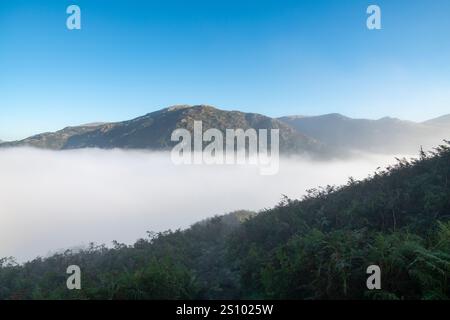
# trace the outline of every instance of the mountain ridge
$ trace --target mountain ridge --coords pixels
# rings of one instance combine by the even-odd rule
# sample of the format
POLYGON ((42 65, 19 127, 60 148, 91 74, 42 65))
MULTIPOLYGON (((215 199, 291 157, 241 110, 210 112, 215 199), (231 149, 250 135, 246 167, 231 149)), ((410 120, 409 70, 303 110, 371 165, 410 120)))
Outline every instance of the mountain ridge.
POLYGON ((446 126, 450 126, 450 114, 446 114, 448 115, 445 115, 435 118, 422 122, 423 124, 430 125, 446 126))
POLYGON ((425 123, 420 123, 389 117, 384 117, 376 120, 368 119, 354 119, 335 113, 318 116, 302 117, 291 116, 278 118, 280 120, 288 124, 307 135, 323 143, 328 147, 338 149, 367 151, 381 153, 416 153, 419 149, 423 148, 428 150, 439 144, 450 135, 450 116, 449 119, 449 126, 435 125, 435 121, 431 120, 425 123))
POLYGON ((239 111, 226 111, 207 105, 197 105, 193 106, 177 105, 152 112, 130 120, 93 125, 73 126, 54 132, 38 134, 22 140, 2 144, 3 147, 31 146, 40 148, 57 150, 87 148, 95 148, 110 149, 114 148, 133 149, 168 150, 178 143, 170 140, 172 132, 176 129, 183 128, 193 132, 194 121, 202 121, 203 129, 215 128, 223 132, 227 129, 280 129, 280 152, 300 154, 306 152, 321 153, 321 143, 305 135, 279 120, 255 113, 246 113, 239 111))
POLYGON ((408 121, 390 117, 384 117, 376 120, 351 118, 339 113, 333 113, 315 116, 294 115, 276 118, 269 117, 258 113, 248 113, 235 110, 223 110, 210 105, 186 105, 180 104, 157 110, 129 120, 114 122, 97 122, 76 126, 69 126, 54 132, 41 133, 18 141, 0 142, 0 147, 14 147, 27 146, 55 150, 90 148, 110 149, 114 148, 131 149, 170 150, 176 143, 169 138, 175 129, 184 128, 192 132, 194 121, 202 121, 204 130, 215 128, 224 133, 226 129, 280 129, 280 153, 296 154, 345 155, 352 151, 364 151, 382 153, 416 153, 420 148, 429 149, 439 144, 450 135, 450 114, 422 122, 408 121))

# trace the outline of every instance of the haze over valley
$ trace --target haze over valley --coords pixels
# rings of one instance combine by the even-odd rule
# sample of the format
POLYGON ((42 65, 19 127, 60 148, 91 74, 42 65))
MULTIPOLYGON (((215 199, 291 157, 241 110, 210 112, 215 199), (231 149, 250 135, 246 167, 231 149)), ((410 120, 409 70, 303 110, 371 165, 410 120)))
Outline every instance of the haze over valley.
POLYGON ((271 207, 278 203, 284 194, 295 199, 301 197, 307 189, 333 184, 344 184, 349 177, 363 178, 380 166, 395 162, 393 156, 363 154, 351 160, 316 161, 306 158, 281 158, 279 174, 272 176, 261 176, 257 167, 251 165, 237 166, 176 166, 172 163, 168 152, 133 151, 89 149, 54 151, 31 148, 7 148, 0 151, 0 256, 14 256, 21 262, 59 250, 87 245, 91 241, 110 245, 112 240, 130 244, 150 231, 184 228, 203 219, 241 209, 258 210, 271 207))
POLYGON ((377 120, 352 119, 336 114, 313 117, 292 116, 276 119, 257 114, 221 110, 210 106, 176 106, 160 110, 129 121, 114 123, 96 123, 74 127, 68 127, 54 133, 39 134, 23 140, 0 144, 0 256, 14 256, 21 262, 56 251, 84 245, 91 242, 111 244, 112 239, 129 244, 146 235, 146 231, 159 231, 182 228, 209 217, 243 209, 256 211, 275 206, 284 195, 293 198, 301 198, 307 190, 321 186, 345 184, 349 177, 363 179, 379 168, 396 162, 395 157, 413 157, 418 155, 421 146, 426 150, 438 145, 445 138, 450 136, 448 116, 422 123, 415 123, 388 118, 377 120), (280 129, 281 156, 278 175, 262 177, 256 165, 198 165, 176 166, 170 159, 170 149, 175 143, 169 139, 171 132, 177 128, 192 130, 193 120, 203 121, 204 129, 217 128, 223 132, 228 128, 280 129))

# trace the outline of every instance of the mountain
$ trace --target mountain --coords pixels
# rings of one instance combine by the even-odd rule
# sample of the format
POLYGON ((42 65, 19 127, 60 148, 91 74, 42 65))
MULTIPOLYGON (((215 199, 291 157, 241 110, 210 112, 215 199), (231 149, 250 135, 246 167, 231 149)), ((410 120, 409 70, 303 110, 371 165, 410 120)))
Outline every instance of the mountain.
POLYGON ((173 131, 178 128, 185 128, 192 132, 194 121, 202 121, 204 131, 211 128, 217 128, 225 135, 225 129, 280 129, 280 152, 292 154, 306 153, 322 156, 344 156, 356 151, 396 154, 414 154, 422 148, 428 150, 450 137, 450 115, 419 123, 386 117, 378 120, 358 119, 350 118, 337 113, 317 116, 290 116, 278 118, 271 118, 260 114, 221 110, 211 106, 203 105, 190 106, 180 105, 159 110, 131 120, 111 123, 95 123, 65 128, 56 132, 43 133, 18 141, 1 143, 0 147, 27 146, 56 150, 86 148, 110 148, 164 150, 169 150, 178 142, 172 142, 170 138, 173 131))
POLYGON ((440 143, 446 138, 450 137, 450 126, 438 126, 437 123, 444 123, 444 119, 450 121, 450 117, 439 120, 438 119, 423 123, 418 123, 386 117, 378 120, 354 119, 338 114, 326 114, 328 115, 314 116, 310 117, 298 116, 283 117, 278 119, 295 128, 299 131, 325 144, 327 148, 332 149, 354 150, 387 153, 415 153, 422 147, 427 150, 440 143))
POLYGON ((187 230, 153 234, 130 245, 113 242, 114 248, 93 245, 83 250, 70 250, 45 258, 39 258, 20 266, 8 258, 0 259, 0 300, 35 299, 78 299, 82 300, 141 299, 186 299, 304 300, 361 300, 365 299, 402 300, 449 300, 450 293, 450 146, 441 146, 435 155, 421 155, 420 159, 409 162, 405 160, 362 181, 350 180, 345 186, 313 190, 301 200, 285 199, 277 206, 257 214, 243 211, 197 223, 187 230), (82 271, 83 290, 65 290, 67 265, 78 265, 82 271), (369 290, 366 285, 368 277, 367 268, 372 265, 380 266, 382 283, 380 290, 369 290))
POLYGON ((44 133, 19 141, 4 144, 1 146, 32 146, 42 148, 58 150, 65 149, 92 148, 100 148, 109 149, 113 148, 136 149, 169 150, 178 142, 171 142, 171 134, 175 129, 184 128, 193 131, 194 121, 202 121, 204 131, 210 128, 217 128, 225 135, 225 129, 280 129, 280 151, 291 153, 311 152, 316 153, 321 151, 321 143, 305 135, 281 121, 258 114, 235 111, 226 111, 205 105, 189 106, 183 105, 166 108, 128 121, 69 127, 53 133, 44 133))
POLYGON ((450 127, 450 114, 448 115, 446 115, 433 119, 423 122, 423 124, 427 125, 445 127, 450 127))
POLYGON ((63 129, 56 132, 51 132, 39 134, 19 141, 7 142, 1 144, 2 147, 32 146, 34 147, 48 149, 55 149, 53 150, 63 149, 66 144, 71 137, 85 133, 97 129, 97 126, 83 125, 84 126, 68 127, 63 129))

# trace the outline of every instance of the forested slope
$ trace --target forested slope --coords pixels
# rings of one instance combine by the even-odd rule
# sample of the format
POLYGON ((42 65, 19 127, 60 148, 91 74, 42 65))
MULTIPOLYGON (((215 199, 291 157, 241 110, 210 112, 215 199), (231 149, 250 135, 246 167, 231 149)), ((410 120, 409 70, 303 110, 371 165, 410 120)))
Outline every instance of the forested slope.
POLYGON ((328 187, 312 190, 301 200, 284 199, 276 208, 255 214, 248 212, 239 212, 201 222, 184 231, 180 231, 152 234, 130 246, 115 243, 114 248, 92 246, 80 252, 68 252, 43 259, 39 258, 23 265, 17 265, 10 259, 3 259, 0 271, 0 299, 220 299, 224 298, 245 299, 450 299, 450 147, 441 145, 433 154, 421 154, 418 160, 399 160, 397 165, 378 171, 363 181, 350 180, 346 186, 328 187), (380 265, 382 273, 382 290, 369 291, 366 287, 366 268, 371 264, 380 265), (72 264, 79 265, 82 271, 82 290, 69 291, 66 287, 66 268, 72 264))

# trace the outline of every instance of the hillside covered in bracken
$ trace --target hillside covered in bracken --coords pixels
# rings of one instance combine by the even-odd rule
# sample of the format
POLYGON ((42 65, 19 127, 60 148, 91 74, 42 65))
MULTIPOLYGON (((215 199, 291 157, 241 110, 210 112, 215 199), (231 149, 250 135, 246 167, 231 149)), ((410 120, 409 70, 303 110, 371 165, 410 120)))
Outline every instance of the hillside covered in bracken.
POLYGON ((399 159, 397 164, 376 172, 365 180, 357 181, 350 179, 346 185, 338 187, 330 186, 312 190, 301 200, 284 199, 276 208, 257 213, 242 211, 200 222, 188 229, 149 235, 130 246, 115 242, 113 248, 93 245, 83 250, 65 252, 19 265, 11 258, 2 259, 0 271, 0 299, 450 299, 450 147, 446 143, 428 154, 421 153, 419 158, 411 160, 399 159), (83 289, 70 291, 66 287, 66 267, 73 264, 81 266, 83 289), (366 287, 366 268, 370 265, 379 265, 382 272, 382 289, 369 291, 366 287))

